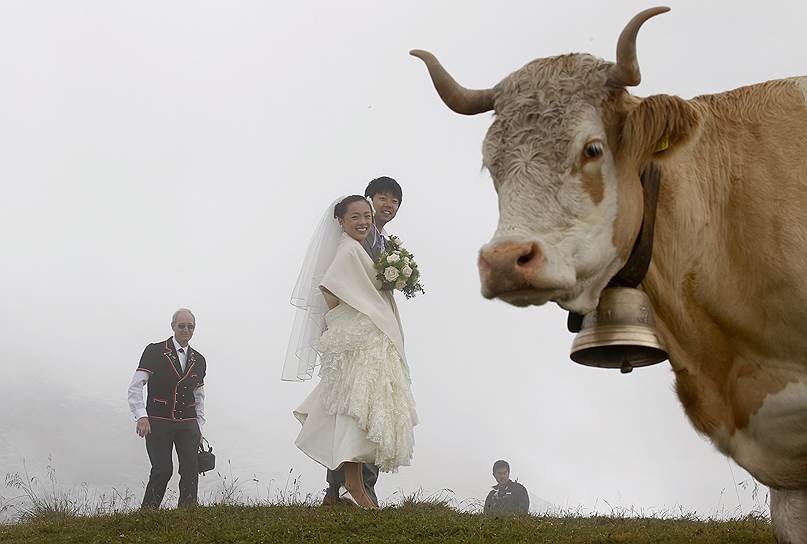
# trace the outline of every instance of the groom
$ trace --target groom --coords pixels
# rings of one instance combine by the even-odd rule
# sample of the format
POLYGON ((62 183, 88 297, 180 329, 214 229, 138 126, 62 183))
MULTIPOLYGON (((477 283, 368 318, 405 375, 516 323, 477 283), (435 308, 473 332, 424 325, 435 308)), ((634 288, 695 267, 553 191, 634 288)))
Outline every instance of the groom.
MULTIPOLYGON (((394 219, 402 201, 402 189, 395 179, 385 176, 371 180, 365 189, 364 196, 371 200, 374 213, 374 223, 362 245, 374 262, 385 249, 385 243, 389 236, 385 229, 386 224, 394 219)), ((338 504, 340 500, 340 491, 345 482, 344 466, 335 471, 327 470, 326 479, 329 485, 322 503, 325 506, 338 504)), ((365 488, 373 503, 378 507, 378 502, 374 487, 378 479, 379 467, 368 463, 362 463, 362 475, 365 488)))
POLYGON ((394 219, 402 201, 402 189, 396 180, 386 176, 382 176, 371 181, 365 190, 364 196, 371 199, 374 216, 374 223, 363 243, 365 249, 374 261, 385 248, 385 243, 389 236, 385 229, 385 225, 394 219))

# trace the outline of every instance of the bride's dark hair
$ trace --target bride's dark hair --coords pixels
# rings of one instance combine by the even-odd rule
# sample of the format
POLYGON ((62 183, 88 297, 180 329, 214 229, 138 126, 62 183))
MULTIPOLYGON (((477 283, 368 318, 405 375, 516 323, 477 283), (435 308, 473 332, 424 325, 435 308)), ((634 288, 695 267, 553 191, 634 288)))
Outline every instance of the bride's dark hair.
MULTIPOLYGON (((362 201, 370 205, 366 198, 360 195, 349 195, 335 205, 334 210, 334 217, 336 218, 343 219, 345 215, 350 204, 354 202, 362 201)), ((373 208, 370 206, 371 212, 373 208)))

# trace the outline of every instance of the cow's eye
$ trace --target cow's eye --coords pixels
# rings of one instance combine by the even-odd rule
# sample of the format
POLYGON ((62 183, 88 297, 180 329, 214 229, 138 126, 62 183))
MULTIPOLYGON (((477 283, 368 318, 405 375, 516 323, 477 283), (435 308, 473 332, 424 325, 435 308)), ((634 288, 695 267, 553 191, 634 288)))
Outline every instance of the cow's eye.
POLYGON ((603 149, 602 143, 598 142, 587 143, 584 149, 584 156, 589 159, 594 159, 599 157, 603 155, 604 150, 603 149))

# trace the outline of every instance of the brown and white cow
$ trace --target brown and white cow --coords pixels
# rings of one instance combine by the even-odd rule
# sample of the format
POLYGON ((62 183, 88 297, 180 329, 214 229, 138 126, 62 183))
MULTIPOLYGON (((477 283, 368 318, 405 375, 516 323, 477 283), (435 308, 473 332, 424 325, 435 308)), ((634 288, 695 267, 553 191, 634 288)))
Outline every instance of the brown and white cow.
POLYGON ((440 96, 456 112, 469 115, 493 110, 496 115, 484 141, 483 160, 498 193, 500 217, 493 239, 480 250, 479 265, 483 296, 522 306, 555 302, 565 309, 585 314, 596 307, 602 289, 627 260, 642 222, 641 170, 652 160, 659 164, 662 176, 652 263, 642 286, 651 299, 676 378, 678 396, 694 427, 771 489, 771 511, 776 534, 781 542, 807 543, 807 77, 778 80, 688 100, 666 94, 639 98, 625 91, 641 81, 634 43, 641 24, 669 8, 651 8, 634 17, 619 36, 616 64, 582 53, 534 60, 488 90, 469 90, 458 85, 430 53, 418 50, 411 52, 425 62, 440 96))

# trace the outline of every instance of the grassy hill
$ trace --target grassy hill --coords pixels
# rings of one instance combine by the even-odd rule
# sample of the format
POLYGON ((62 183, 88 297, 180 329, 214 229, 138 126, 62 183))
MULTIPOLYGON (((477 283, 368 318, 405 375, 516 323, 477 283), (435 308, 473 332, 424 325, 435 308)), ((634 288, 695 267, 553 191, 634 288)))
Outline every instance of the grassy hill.
POLYGON ((501 542, 512 543, 715 543, 774 543, 768 520, 752 517, 729 521, 703 521, 691 519, 660 519, 656 518, 520 516, 493 518, 477 514, 461 513, 442 504, 430 503, 405 503, 377 511, 367 511, 347 506, 325 508, 300 505, 239 506, 219 505, 180 510, 141 511, 92 517, 81 517, 52 513, 38 514, 18 524, 0 526, 0 542, 25 544, 176 543, 268 543, 291 542, 322 543, 346 542, 355 543, 501 542))

